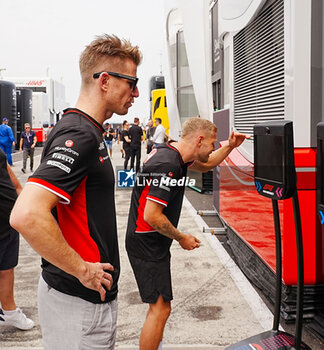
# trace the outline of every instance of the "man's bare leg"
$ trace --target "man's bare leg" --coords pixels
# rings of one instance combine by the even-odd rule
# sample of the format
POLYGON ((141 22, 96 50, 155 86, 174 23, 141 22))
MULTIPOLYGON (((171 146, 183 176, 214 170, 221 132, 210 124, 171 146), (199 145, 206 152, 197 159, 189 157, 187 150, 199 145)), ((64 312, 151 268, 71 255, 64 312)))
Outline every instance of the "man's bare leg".
POLYGON ((12 267, 12 269, 0 271, 0 299, 1 305, 3 310, 10 311, 15 310, 16 306, 14 298, 14 270, 12 267))
POLYGON ((150 304, 149 307, 144 325, 141 332, 140 341, 140 350, 157 350, 159 345, 162 340, 164 328, 171 311, 171 303, 164 301, 161 294, 155 304, 150 304))

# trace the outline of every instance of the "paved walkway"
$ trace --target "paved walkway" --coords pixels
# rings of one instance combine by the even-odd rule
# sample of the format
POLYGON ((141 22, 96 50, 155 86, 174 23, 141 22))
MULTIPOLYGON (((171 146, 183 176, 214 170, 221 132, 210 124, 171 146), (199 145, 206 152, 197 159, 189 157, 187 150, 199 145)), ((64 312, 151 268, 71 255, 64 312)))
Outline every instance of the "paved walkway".
MULTIPOLYGON (((218 349, 222 349, 231 344, 250 336, 271 328, 272 322, 272 315, 243 275, 225 251, 216 237, 202 232, 202 227, 206 225, 196 213, 189 201, 185 199, 179 226, 181 231, 196 235, 202 242, 202 247, 193 251, 185 251, 175 242, 172 246, 172 269, 174 296, 172 304, 172 312, 166 327, 164 335, 164 349, 218 349)), ((124 243, 131 191, 116 189, 116 202, 121 261, 121 275, 119 285, 119 308, 117 342, 116 349, 138 349, 138 341, 141 328, 145 318, 147 306, 141 303, 136 284, 125 252, 124 243)), ((16 269, 16 280, 15 287, 17 304, 30 317, 35 321, 36 327, 29 331, 18 331, 13 328, 0 328, 0 348, 4 350, 33 349, 42 349, 41 336, 37 313, 37 285, 40 272, 40 258, 22 238, 21 244, 19 265, 16 269)), ((31 173, 22 174, 20 170, 22 161, 18 159, 21 155, 14 155, 15 163, 13 169, 23 185, 31 173)), ((114 145, 112 163, 116 166, 120 166, 123 160, 120 154, 118 145, 114 145)), ((40 155, 35 156, 36 166, 39 162, 40 155)), ((65 334, 57 334, 58 338, 65 334)))

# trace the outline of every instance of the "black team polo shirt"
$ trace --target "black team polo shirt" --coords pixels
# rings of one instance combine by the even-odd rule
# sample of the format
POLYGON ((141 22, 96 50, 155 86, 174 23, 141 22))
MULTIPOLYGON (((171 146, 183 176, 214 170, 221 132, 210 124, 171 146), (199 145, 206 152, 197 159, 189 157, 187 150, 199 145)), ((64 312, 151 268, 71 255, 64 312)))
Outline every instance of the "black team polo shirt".
MULTIPOLYGON (((117 295, 117 286, 120 270, 120 265, 118 245, 114 193, 114 172, 102 134, 104 130, 98 122, 85 113, 77 109, 68 109, 51 132, 42 153, 41 164, 35 172, 28 180, 27 184, 40 186, 56 194, 61 200, 54 209, 53 213, 68 244, 87 262, 94 262, 111 263, 114 267, 114 272, 106 271, 112 274, 113 284, 111 290, 106 292, 105 302, 115 299, 117 295)), ((87 288, 80 283, 78 279, 70 275, 43 259, 42 260, 42 276, 48 285, 63 293, 79 297, 93 303, 101 303, 99 292, 87 288)))
POLYGON ((159 233, 144 220, 144 212, 147 200, 156 201, 164 206, 163 212, 173 225, 177 227, 181 211, 186 181, 188 181, 187 175, 187 167, 193 163, 184 163, 182 158, 177 149, 172 146, 172 143, 165 143, 152 150, 145 160, 141 171, 137 176, 132 194, 129 218, 126 236, 126 247, 128 254, 149 261, 157 261, 166 257, 169 253, 169 249, 172 243, 171 239, 159 233))

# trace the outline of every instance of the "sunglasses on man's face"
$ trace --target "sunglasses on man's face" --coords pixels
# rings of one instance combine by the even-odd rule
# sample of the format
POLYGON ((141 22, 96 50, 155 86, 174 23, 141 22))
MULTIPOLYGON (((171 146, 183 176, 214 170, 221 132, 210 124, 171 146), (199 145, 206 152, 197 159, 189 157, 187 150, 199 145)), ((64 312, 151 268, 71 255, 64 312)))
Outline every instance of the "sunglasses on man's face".
MULTIPOLYGON (((104 72, 107 73, 112 76, 119 78, 125 79, 127 80, 129 84, 131 89, 134 91, 136 90, 137 83, 139 79, 139 78, 126 75, 118 73, 107 71, 104 72)), ((93 73, 93 78, 95 79, 99 78, 102 73, 105 73, 103 72, 93 73)))

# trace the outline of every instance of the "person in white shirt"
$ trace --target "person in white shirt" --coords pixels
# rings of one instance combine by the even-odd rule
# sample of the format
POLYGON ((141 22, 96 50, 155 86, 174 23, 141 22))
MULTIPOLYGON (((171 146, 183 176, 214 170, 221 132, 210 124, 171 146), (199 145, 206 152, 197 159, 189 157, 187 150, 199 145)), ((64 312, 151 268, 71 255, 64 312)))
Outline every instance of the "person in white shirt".
POLYGON ((156 128, 154 134, 152 138, 153 144, 154 142, 155 147, 157 147, 165 142, 165 135, 166 137, 165 129, 162 124, 161 118, 156 118, 155 120, 156 128))

